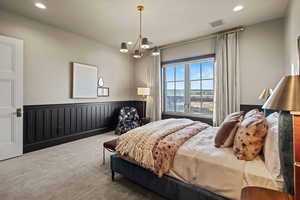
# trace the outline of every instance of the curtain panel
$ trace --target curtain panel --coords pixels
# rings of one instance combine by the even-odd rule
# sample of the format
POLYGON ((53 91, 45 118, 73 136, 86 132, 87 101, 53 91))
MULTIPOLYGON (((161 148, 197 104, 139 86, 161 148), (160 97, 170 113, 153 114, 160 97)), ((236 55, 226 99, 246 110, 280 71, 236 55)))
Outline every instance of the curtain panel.
POLYGON ((156 121, 161 119, 162 110, 162 106, 161 83, 161 56, 154 56, 152 60, 152 64, 148 69, 148 86, 150 89, 150 96, 147 97, 147 116, 150 117, 151 121, 156 121))
POLYGON ((239 67, 239 33, 232 33, 218 36, 216 42, 216 47, 215 51, 216 53, 215 74, 215 96, 213 121, 215 126, 219 126, 223 121, 227 115, 233 112, 236 112, 240 110, 240 85, 239 74, 240 76, 239 67))

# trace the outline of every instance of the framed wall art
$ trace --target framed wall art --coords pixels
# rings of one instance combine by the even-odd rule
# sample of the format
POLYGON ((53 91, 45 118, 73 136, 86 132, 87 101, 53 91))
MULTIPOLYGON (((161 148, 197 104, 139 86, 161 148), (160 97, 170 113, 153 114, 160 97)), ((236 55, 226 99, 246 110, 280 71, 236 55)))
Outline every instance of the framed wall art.
POLYGON ((85 64, 72 62, 73 76, 73 88, 72 97, 75 98, 97 98, 97 80, 98 82, 97 74, 97 70, 98 70, 96 66, 85 64))
POLYGON ((109 95, 109 88, 105 87, 98 87, 98 97, 108 97, 109 95))

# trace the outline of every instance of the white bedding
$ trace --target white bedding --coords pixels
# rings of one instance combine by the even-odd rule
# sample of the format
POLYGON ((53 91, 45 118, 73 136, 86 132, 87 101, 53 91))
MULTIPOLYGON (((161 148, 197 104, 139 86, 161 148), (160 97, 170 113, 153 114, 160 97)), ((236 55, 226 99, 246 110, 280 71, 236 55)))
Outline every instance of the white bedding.
POLYGON ((282 182, 276 182, 271 176, 260 157, 258 157, 253 161, 242 161, 237 159, 234 155, 231 148, 223 148, 219 149, 214 146, 214 139, 217 128, 212 128, 212 127, 203 131, 190 139, 180 147, 176 154, 174 161, 172 170, 170 171, 169 175, 184 182, 197 185, 210 191, 232 199, 240 200, 241 189, 246 186, 258 186, 278 190, 282 190, 282 182))
POLYGON ((279 181, 273 178, 270 173, 267 169, 263 160, 259 157, 256 158, 256 159, 252 161, 246 162, 245 167, 243 182, 243 187, 248 186, 257 186, 271 189, 281 191, 283 190, 283 180, 279 181))

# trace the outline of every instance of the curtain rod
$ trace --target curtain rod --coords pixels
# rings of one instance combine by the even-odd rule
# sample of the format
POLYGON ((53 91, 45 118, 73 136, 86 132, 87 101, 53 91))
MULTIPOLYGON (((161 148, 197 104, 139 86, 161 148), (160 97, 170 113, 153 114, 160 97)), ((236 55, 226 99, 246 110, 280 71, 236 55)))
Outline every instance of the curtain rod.
POLYGON ((193 42, 198 41, 205 40, 209 39, 214 38, 220 35, 233 33, 238 32, 244 31, 245 29, 245 27, 238 27, 236 28, 235 28, 219 32, 203 36, 196 37, 191 39, 184 40, 159 46, 159 49, 164 49, 179 46, 187 44, 193 42))

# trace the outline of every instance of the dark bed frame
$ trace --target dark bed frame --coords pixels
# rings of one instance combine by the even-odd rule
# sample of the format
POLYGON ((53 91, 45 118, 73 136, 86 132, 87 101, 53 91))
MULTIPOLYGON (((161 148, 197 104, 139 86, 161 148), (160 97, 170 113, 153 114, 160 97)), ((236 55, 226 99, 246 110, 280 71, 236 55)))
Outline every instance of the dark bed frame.
POLYGON ((168 199, 175 200, 230 200, 226 198, 194 185, 188 184, 168 176, 164 176, 160 178, 148 170, 139 166, 129 162, 121 158, 116 154, 111 156, 111 164, 112 180, 115 181, 115 172, 116 172, 143 186, 148 189, 155 192, 168 199))

